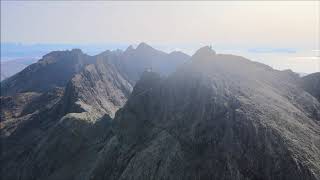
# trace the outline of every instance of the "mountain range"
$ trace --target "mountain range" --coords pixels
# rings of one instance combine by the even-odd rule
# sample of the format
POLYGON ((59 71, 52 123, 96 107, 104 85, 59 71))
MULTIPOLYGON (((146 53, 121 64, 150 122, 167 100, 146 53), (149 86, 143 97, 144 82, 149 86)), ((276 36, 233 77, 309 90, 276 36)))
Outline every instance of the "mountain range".
POLYGON ((135 49, 131 46, 124 51, 106 51, 94 56, 86 55, 79 49, 51 52, 38 61, 17 74, 1 82, 1 137, 2 147, 1 160, 2 164, 1 175, 6 180, 16 179, 31 180, 39 179, 92 180, 106 179, 111 180, 172 179, 209 180, 213 179, 238 180, 274 180, 278 179, 297 180, 320 180, 320 74, 316 73, 302 77, 290 70, 282 71, 275 70, 268 66, 239 56, 217 53, 209 47, 202 47, 191 57, 181 52, 164 53, 142 42, 135 49))

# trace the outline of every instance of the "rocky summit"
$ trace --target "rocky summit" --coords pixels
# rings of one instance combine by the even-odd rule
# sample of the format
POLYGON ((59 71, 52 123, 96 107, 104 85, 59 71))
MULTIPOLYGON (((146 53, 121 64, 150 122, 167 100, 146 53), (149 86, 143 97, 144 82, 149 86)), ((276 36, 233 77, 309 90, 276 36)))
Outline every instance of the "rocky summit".
MULTIPOLYGON (((200 48, 191 58, 181 52, 165 53, 154 49, 143 42, 136 48, 130 47, 125 51, 107 51, 95 56, 68 56, 70 62, 77 62, 77 68, 61 74, 60 79, 56 81, 50 71, 40 70, 54 68, 56 63, 64 60, 65 56, 46 61, 45 66, 33 65, 23 71, 30 79, 41 72, 50 78, 45 81, 29 79, 27 86, 18 83, 25 77, 20 73, 6 80, 2 88, 5 92, 1 98, 1 130, 2 152, 1 156, 2 168, 1 174, 4 179, 11 180, 20 179, 25 180, 50 179, 81 180, 147 180, 151 179, 160 180, 214 180, 320 180, 320 104, 318 95, 320 91, 318 73, 301 78, 293 71, 279 71, 260 63, 254 62, 242 57, 233 55, 218 54, 209 47, 200 48)), ((71 51, 66 54, 80 53, 80 51, 71 51)))

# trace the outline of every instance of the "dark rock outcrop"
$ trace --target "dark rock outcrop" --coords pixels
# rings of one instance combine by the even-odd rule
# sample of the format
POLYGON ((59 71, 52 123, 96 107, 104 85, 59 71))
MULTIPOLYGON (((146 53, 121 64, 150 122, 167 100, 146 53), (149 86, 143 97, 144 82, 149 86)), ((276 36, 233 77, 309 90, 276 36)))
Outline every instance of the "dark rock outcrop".
POLYGON ((310 74, 309 75, 302 77, 302 85, 304 89, 320 101, 320 72, 316 73, 310 74))
POLYGON ((63 96, 64 90, 63 88, 55 88, 51 90, 42 94, 40 93, 31 93, 33 92, 26 93, 19 93, 13 96, 1 97, 1 123, 0 121, 1 129, 1 136, 8 136, 18 128, 34 117, 37 117, 41 112, 45 112, 54 108, 56 104, 60 101, 61 97, 63 96))
POLYGON ((14 96, 2 96, 0 97, 1 105, 1 121, 6 121, 13 118, 19 117, 25 107, 35 98, 40 96, 41 94, 39 93, 30 92, 26 93, 21 93, 17 94, 14 96))

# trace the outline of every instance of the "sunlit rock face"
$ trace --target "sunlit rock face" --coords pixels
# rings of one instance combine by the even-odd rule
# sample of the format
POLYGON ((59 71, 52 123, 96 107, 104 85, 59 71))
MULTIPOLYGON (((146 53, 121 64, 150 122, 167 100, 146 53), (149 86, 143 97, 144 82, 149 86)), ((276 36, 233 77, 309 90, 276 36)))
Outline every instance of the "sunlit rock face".
POLYGON ((110 64, 106 61, 99 60, 94 64, 92 64, 85 67, 83 71, 76 75, 70 82, 67 86, 67 91, 70 95, 70 97, 66 97, 65 100, 68 105, 64 109, 70 109, 66 112, 85 112, 83 111, 90 112, 93 117, 92 119, 102 117, 105 113, 114 118, 115 113, 118 109, 124 105, 132 90, 132 86, 117 70, 114 65, 110 64), (83 110, 76 110, 72 108, 77 108, 83 110))

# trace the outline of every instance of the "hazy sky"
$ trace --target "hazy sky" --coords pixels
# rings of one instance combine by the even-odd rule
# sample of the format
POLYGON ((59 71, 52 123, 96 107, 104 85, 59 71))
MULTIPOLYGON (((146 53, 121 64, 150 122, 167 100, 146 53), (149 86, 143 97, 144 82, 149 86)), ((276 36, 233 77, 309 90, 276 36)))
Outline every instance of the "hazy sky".
POLYGON ((22 1, 11 2, 7 1, 1 1, 1 42, 42 43, 85 43, 138 43, 143 41, 153 45, 175 47, 187 51, 207 44, 211 44, 222 52, 238 53, 270 65, 279 69, 285 69, 290 68, 296 71, 307 72, 319 71, 319 54, 320 14, 319 1, 295 1, 291 2, 287 1, 278 2, 274 1, 261 2, 247 1, 235 2, 237 1, 227 2, 210 1, 200 2, 191 1, 185 2, 151 2, 143 1, 137 2, 111 1, 77 2, 73 1, 43 2, 36 1, 32 2, 22 1))

